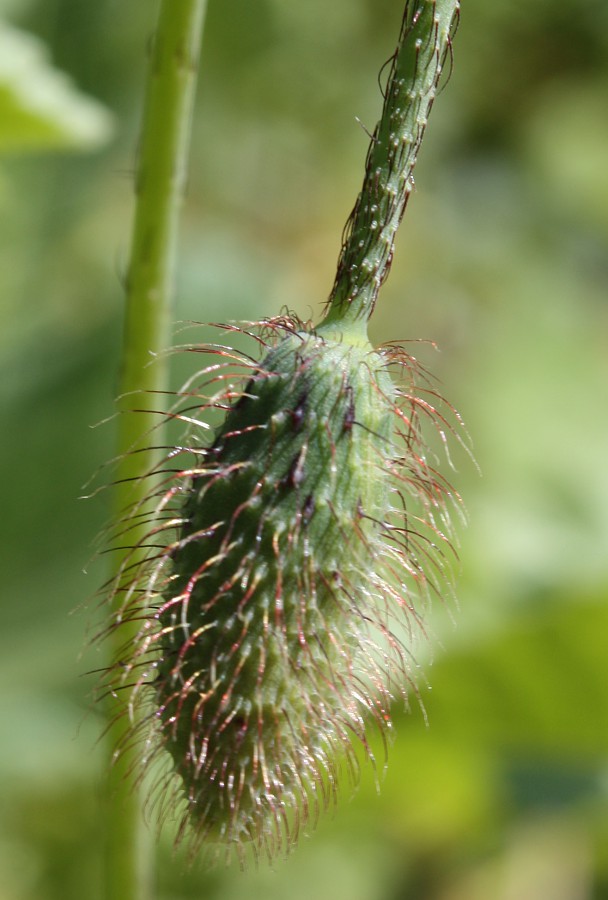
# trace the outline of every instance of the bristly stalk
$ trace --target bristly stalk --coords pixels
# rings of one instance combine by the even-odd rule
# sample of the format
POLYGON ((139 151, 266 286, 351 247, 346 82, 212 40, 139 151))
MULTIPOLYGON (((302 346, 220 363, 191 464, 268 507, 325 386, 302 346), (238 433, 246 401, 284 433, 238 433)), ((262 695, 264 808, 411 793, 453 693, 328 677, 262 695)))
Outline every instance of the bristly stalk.
POLYGON ((413 172, 431 108, 434 101, 459 14, 459 0, 407 0, 399 42, 392 60, 382 115, 372 137, 367 159, 363 186, 347 224, 336 277, 326 309, 326 317, 322 325, 365 328, 374 309, 379 291, 388 274, 392 260, 395 237, 413 186, 413 172))
MULTIPOLYGON (((114 507, 120 517, 126 508, 143 507, 150 486, 141 479, 158 464, 158 451, 148 447, 150 430, 159 423, 153 412, 132 415, 132 410, 151 404, 142 397, 162 397, 167 387, 166 365, 158 362, 151 366, 151 356, 166 348, 172 294, 178 214, 184 187, 194 93, 206 0, 162 0, 156 32, 151 46, 136 184, 136 207, 127 280, 123 353, 120 383, 117 482, 114 494, 114 507)), ((129 726, 116 699, 111 695, 105 708, 108 719, 108 747, 112 756, 107 793, 106 897, 110 900, 145 900, 150 894, 151 868, 147 837, 143 831, 140 797, 127 778, 134 765, 134 752, 127 748, 118 754, 129 726)), ((115 556, 115 578, 128 580, 127 570, 137 562, 137 551, 127 551, 115 556)), ((133 624, 126 623, 123 631, 110 637, 113 665, 118 661, 133 624)), ((136 526, 129 535, 136 547, 144 532, 136 526)))

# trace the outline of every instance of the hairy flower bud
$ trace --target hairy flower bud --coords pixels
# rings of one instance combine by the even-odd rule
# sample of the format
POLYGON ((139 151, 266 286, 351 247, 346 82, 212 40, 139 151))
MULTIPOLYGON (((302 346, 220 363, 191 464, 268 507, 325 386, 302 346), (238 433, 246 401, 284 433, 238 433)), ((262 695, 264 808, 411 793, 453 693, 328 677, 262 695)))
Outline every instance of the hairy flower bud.
MULTIPOLYGON (((154 546, 129 587, 120 620, 141 616, 143 594, 147 609, 143 625, 114 675, 124 683, 138 672, 131 700, 151 703, 151 715, 140 723, 151 746, 170 751, 175 798, 185 797, 185 819, 193 825, 195 842, 214 840, 272 855, 290 848, 301 826, 315 817, 334 797, 338 770, 343 761, 356 768, 353 738, 367 748, 366 721, 372 717, 383 731, 390 725, 389 703, 392 693, 404 693, 411 678, 402 627, 415 616, 414 597, 425 595, 430 577, 426 562, 441 570, 442 554, 434 545, 444 536, 437 523, 446 517, 447 487, 426 463, 420 432, 420 419, 438 415, 422 388, 415 392, 416 362, 397 346, 377 349, 333 330, 307 330, 302 323, 284 318, 265 323, 266 352, 260 362, 241 358, 246 371, 239 389, 231 382, 203 402, 199 388, 186 392, 197 396, 200 416, 209 408, 229 407, 211 445, 199 446, 197 424, 191 429, 192 466, 167 474, 170 481, 154 517, 169 512, 167 526, 156 529, 154 546), (394 368, 410 382, 399 388, 388 370, 394 368), (158 531, 172 539, 159 546, 158 531)), ((202 381, 223 379, 223 368, 234 372, 234 354, 203 372, 202 381)))

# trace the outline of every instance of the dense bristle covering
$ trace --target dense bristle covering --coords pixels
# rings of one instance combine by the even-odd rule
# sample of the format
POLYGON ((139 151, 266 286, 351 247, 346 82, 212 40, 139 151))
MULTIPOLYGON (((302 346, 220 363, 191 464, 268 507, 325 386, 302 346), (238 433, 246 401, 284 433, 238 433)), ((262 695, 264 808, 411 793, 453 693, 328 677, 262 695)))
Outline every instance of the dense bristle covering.
POLYGON ((218 346, 202 348, 219 356, 181 396, 193 424, 183 447, 171 454, 153 515, 147 559, 137 563, 132 579, 121 573, 114 588, 123 598, 114 627, 141 619, 139 633, 108 676, 114 690, 129 684, 124 712, 138 710, 131 738, 144 744, 146 762, 165 749, 173 760, 173 774, 164 782, 162 810, 178 810, 195 846, 212 841, 272 857, 291 848, 300 829, 332 801, 340 766, 356 773, 355 744, 367 747, 366 722, 375 721, 383 733, 389 726, 390 697, 405 694, 412 679, 407 633, 418 617, 420 601, 444 581, 451 491, 427 460, 420 432, 425 419, 447 430, 434 395, 417 364, 402 348, 392 345, 377 350, 336 333, 310 330, 298 321, 285 317, 260 324, 255 333, 263 353, 259 363, 218 346), (202 427, 208 410, 228 409, 212 441, 202 427), (242 367, 238 385, 234 363, 242 367))

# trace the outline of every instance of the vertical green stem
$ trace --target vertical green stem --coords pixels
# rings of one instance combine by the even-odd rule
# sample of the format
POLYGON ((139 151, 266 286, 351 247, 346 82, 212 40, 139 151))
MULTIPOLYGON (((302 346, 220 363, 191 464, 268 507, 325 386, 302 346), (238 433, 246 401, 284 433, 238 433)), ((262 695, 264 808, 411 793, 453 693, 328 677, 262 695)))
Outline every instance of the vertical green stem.
POLYGON ((373 311, 380 287, 388 275, 392 259, 395 236, 413 186, 412 173, 447 55, 451 45, 451 36, 459 14, 459 0, 407 0, 398 47, 394 55, 385 94, 383 112, 370 143, 363 186, 349 220, 339 260, 336 278, 329 300, 323 325, 365 326, 373 311))
MULTIPOLYGON (((136 186, 136 206, 128 274, 122 367, 120 385, 118 451, 120 462, 114 499, 117 517, 131 504, 145 506, 150 480, 141 478, 158 464, 157 450, 144 448, 150 443, 162 443, 157 431, 153 442, 148 434, 159 418, 152 413, 131 414, 135 408, 157 407, 167 386, 166 366, 158 361, 151 365, 152 355, 167 347, 179 207, 184 187, 193 103, 206 0, 161 0, 159 18, 150 56, 136 186)), ((138 766, 135 751, 126 746, 110 768, 107 801, 106 897, 110 900, 147 900, 151 895, 151 849, 143 823, 139 791, 126 776, 138 766)), ((119 701, 111 697, 106 712, 110 723, 108 739, 113 758, 130 727, 119 701)), ((128 584, 128 575, 122 573, 123 566, 136 562, 136 555, 117 552, 115 604, 118 610, 128 584)), ((114 662, 120 659, 121 649, 128 641, 137 623, 125 623, 115 633, 114 662)), ((134 528, 128 536, 135 546, 143 533, 134 528)))

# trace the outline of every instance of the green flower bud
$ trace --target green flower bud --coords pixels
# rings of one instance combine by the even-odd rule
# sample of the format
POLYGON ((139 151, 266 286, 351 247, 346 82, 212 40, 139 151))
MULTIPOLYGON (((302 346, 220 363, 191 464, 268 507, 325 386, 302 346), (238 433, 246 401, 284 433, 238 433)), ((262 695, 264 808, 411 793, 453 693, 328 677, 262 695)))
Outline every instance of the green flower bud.
POLYGON ((446 489, 426 463, 420 441, 419 414, 433 414, 433 407, 414 392, 415 361, 394 346, 374 350, 366 341, 325 328, 309 332, 299 322, 283 319, 265 323, 273 345, 257 366, 242 358, 248 372, 240 391, 230 384, 200 407, 230 407, 210 447, 192 446, 197 465, 174 473, 160 506, 177 509, 169 525, 180 529, 175 540, 156 550, 138 570, 131 592, 134 615, 142 608, 141 590, 151 608, 122 669, 123 679, 139 672, 133 700, 153 679, 152 746, 168 750, 173 761, 175 798, 185 797, 185 820, 194 826, 194 842, 219 841, 273 855, 292 846, 300 829, 333 799, 341 762, 356 770, 354 739, 367 748, 366 723, 372 717, 383 732, 390 726, 389 705, 392 692, 404 692, 411 678, 407 660, 410 651, 397 635, 415 614, 413 597, 427 590, 424 565, 438 536, 432 513, 445 514, 446 489), (395 366, 408 375, 410 386, 398 388, 388 370, 395 366))

